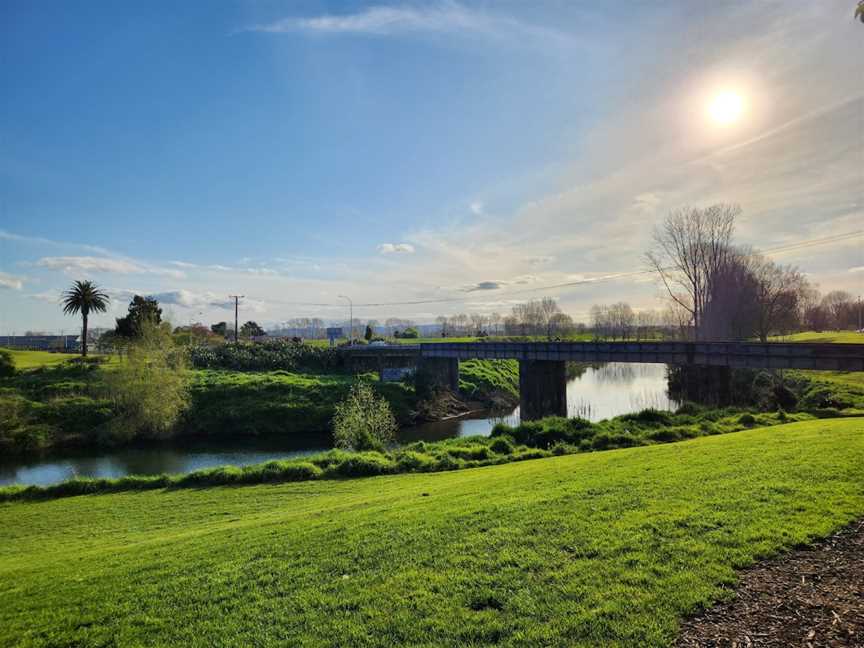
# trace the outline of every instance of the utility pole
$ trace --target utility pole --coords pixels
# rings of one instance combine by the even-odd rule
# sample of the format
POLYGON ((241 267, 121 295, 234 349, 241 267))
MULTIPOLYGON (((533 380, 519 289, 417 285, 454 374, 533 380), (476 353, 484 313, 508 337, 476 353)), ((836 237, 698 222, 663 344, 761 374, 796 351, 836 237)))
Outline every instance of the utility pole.
POLYGON ((350 321, 349 328, 349 345, 353 343, 353 304, 352 300, 348 297, 344 295, 338 295, 339 298, 343 298, 347 300, 349 304, 349 317, 350 321))
POLYGON ((229 297, 234 299, 235 303, 235 320, 234 339, 235 345, 238 341, 238 332, 239 334, 238 324, 239 299, 246 296, 241 295, 230 295, 229 297))

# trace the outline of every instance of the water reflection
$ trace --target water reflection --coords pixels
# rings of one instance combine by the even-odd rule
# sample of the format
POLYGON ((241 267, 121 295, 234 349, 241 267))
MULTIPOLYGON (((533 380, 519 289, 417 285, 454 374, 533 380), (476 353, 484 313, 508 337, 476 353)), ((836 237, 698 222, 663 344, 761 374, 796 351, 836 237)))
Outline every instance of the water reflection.
POLYGON ((330 442, 328 434, 294 437, 288 442, 283 440, 248 438, 228 443, 207 441, 179 444, 161 444, 110 450, 65 452, 62 457, 50 456, 28 459, 0 460, 0 485, 21 484, 50 484, 76 477, 115 478, 132 474, 140 475, 173 474, 226 465, 242 466, 271 460, 303 456, 326 450, 330 442))
MULTIPOLYGON (((67 452, 60 456, 13 461, 0 459, 0 485, 17 484, 50 484, 77 476, 114 478, 130 474, 146 475, 180 473, 223 465, 245 465, 277 459, 304 456, 325 450, 330 444, 329 434, 320 434, 278 439, 242 438, 229 443, 200 442, 74 453, 67 452)), ((678 404, 667 396, 666 365, 609 363, 601 366, 581 366, 568 368, 567 398, 569 415, 582 417, 595 421, 651 407, 663 410, 675 409, 678 404)), ((494 413, 480 412, 462 418, 430 423, 400 430, 399 440, 404 443, 420 440, 435 441, 457 436, 488 435, 496 423, 503 422, 513 425, 519 422, 519 407, 510 411, 494 413)))
MULTIPOLYGON (((590 366, 580 365, 578 371, 568 370, 567 399, 569 416, 579 416, 595 422, 601 420, 651 407, 660 410, 675 410, 680 403, 670 398, 667 392, 666 364, 608 363, 604 365, 590 366)), ((431 423, 402 430, 400 436, 404 441, 435 440, 457 436, 488 435, 498 421, 513 425, 520 423, 519 407, 509 411, 490 414, 482 413, 463 418, 431 423)))

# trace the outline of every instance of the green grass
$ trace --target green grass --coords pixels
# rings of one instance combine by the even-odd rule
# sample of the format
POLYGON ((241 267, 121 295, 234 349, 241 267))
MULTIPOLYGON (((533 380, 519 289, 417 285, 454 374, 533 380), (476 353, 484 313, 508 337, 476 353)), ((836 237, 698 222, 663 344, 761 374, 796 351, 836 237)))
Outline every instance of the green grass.
POLYGON ((80 357, 79 354, 39 351, 8 349, 2 349, 8 352, 11 356, 17 370, 27 370, 47 366, 54 366, 62 364, 73 358, 80 357))
POLYGON ((518 403, 519 387, 519 365, 517 360, 481 360, 475 359, 461 362, 459 368, 459 386, 461 391, 470 397, 482 397, 497 393, 511 396, 518 403))
POLYGON ((325 646, 457 645, 664 646, 673 640, 680 617, 727 595, 738 567, 828 533, 864 514, 864 423, 853 420, 815 421, 661 446, 552 458, 457 472, 378 477, 358 480, 131 493, 0 505, 0 645, 56 645, 325 646))
POLYGON ((864 344, 864 333, 858 333, 854 331, 826 331, 820 332, 808 331, 785 336, 778 336, 771 338, 771 341, 780 342, 844 343, 853 343, 864 344))

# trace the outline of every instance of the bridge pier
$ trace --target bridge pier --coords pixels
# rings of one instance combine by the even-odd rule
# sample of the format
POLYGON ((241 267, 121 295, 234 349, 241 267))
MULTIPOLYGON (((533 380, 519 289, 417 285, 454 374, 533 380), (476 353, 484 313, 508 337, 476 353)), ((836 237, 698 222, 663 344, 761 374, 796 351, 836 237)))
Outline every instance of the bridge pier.
POLYGON ((459 358, 437 357, 420 357, 417 363, 416 384, 418 392, 424 396, 438 388, 448 388, 453 391, 458 391, 459 385, 459 358))
POLYGON ((539 419, 548 416, 567 416, 566 390, 566 361, 530 360, 519 360, 520 416, 523 421, 539 419))

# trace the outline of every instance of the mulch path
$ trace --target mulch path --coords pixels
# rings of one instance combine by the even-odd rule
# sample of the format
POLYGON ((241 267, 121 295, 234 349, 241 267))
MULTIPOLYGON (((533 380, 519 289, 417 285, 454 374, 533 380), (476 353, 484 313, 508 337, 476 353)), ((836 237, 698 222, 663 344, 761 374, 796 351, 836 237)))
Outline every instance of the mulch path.
POLYGON ((680 648, 695 648, 799 647, 804 648, 845 647, 864 648, 864 520, 859 520, 836 534, 809 547, 796 550, 777 559, 761 563, 742 572, 734 599, 710 609, 684 622, 676 646, 680 648))

